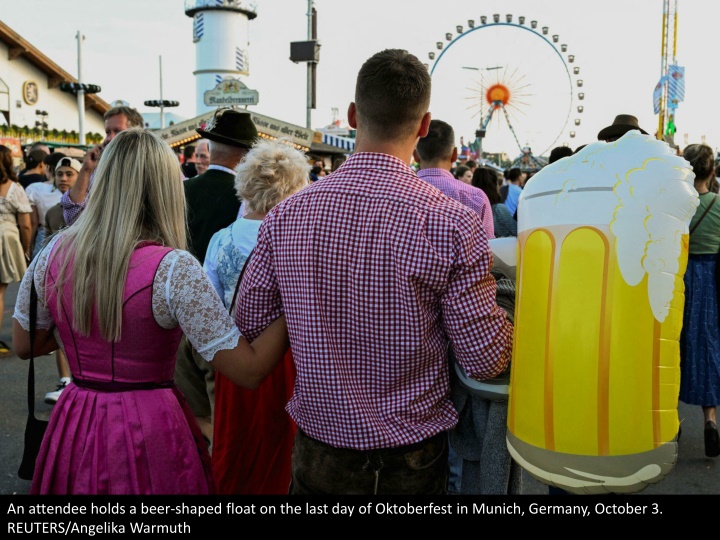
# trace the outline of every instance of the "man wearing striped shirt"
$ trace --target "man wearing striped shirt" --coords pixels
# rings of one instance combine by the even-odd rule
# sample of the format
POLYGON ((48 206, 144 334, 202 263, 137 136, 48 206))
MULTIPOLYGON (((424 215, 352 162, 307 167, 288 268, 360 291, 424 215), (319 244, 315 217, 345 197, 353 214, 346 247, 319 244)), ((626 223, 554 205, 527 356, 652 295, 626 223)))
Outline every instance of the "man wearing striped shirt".
POLYGON ((449 397, 448 347, 471 378, 492 378, 506 370, 511 354, 512 327, 495 301, 495 281, 490 272, 492 257, 479 215, 418 178, 409 165, 418 140, 428 134, 431 79, 424 64, 404 50, 384 50, 367 59, 357 77, 355 100, 348 108, 348 123, 357 130, 355 152, 334 172, 277 205, 264 220, 253 255, 241 284, 235 320, 243 335, 252 340, 277 317, 285 313, 297 373, 293 395, 286 408, 298 427, 293 454, 291 494, 446 494, 448 466, 447 433, 459 420, 449 397))
POLYGON ((488 239, 494 238, 494 225, 491 205, 487 196, 482 190, 456 179, 450 171, 459 156, 455 141, 454 129, 444 121, 433 119, 430 123, 428 134, 419 140, 413 156, 420 166, 418 176, 445 194, 477 212, 480 217, 488 239))

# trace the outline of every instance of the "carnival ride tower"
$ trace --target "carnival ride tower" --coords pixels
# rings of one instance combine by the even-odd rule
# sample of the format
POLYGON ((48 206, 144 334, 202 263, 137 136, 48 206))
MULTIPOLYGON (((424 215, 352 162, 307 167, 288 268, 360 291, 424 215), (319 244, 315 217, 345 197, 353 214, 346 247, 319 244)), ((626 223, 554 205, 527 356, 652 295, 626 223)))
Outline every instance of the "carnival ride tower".
POLYGON ((185 14, 193 19, 193 40, 196 46, 196 68, 193 73, 196 79, 196 114, 200 115, 213 110, 217 107, 205 105, 204 92, 214 89, 225 77, 238 78, 249 75, 249 47, 248 22, 257 16, 255 3, 239 0, 185 0, 185 14))
POLYGON ((661 64, 661 76, 653 94, 654 108, 654 113, 658 115, 658 126, 656 135, 658 139, 663 139, 674 145, 674 135, 676 131, 675 114, 679 103, 684 101, 685 78, 685 68, 677 64, 676 58, 677 48, 678 0, 663 0, 663 14, 661 64))

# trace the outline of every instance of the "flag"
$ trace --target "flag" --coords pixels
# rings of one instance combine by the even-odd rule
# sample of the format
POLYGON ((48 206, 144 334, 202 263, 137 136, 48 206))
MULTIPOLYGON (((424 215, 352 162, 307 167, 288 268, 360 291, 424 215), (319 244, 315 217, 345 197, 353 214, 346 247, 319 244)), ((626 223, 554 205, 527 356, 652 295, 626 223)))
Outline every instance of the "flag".
POLYGON ((200 12, 195 15, 194 19, 193 30, 193 42, 195 43, 201 40, 203 36, 204 32, 204 16, 202 12, 200 12))
POLYGON ((660 106, 662 91, 663 86, 667 80, 667 76, 663 75, 660 79, 655 88, 653 92, 653 98, 654 114, 660 114, 660 106))
POLYGON ((247 51, 240 49, 238 46, 236 49, 236 68, 238 72, 245 75, 249 75, 248 56, 247 51))
POLYGON ((685 83, 685 68, 677 65, 670 65, 668 69, 668 106, 673 109, 677 108, 677 103, 684 101, 685 83))

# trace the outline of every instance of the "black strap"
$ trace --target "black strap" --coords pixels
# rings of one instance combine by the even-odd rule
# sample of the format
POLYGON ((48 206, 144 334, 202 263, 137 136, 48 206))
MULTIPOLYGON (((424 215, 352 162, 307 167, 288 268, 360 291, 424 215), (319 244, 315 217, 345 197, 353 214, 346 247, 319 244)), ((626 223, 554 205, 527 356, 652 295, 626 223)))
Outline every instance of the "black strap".
POLYGON ((34 281, 34 272, 30 279, 31 280, 30 303, 30 326, 29 330, 30 344, 30 359, 28 377, 28 408, 30 416, 34 416, 35 404, 35 383, 34 360, 34 345, 37 310, 37 293, 34 281))
POLYGON ((709 204, 700 218, 690 230, 690 235, 694 232, 705 217, 716 201, 718 197, 717 193, 713 198, 710 204, 709 204))
POLYGON ((501 199, 501 201, 503 204, 506 200, 508 196, 509 192, 509 187, 506 183, 506 185, 501 186, 500 191, 501 199))
MULTIPOLYGON (((28 379, 28 408, 30 416, 34 416, 35 406, 35 383, 34 360, 34 344, 36 327, 37 309, 38 298, 34 280, 34 268, 30 279, 31 283, 30 296, 29 317, 30 357, 28 379)), ((47 249, 48 243, 46 243, 37 255, 35 259, 37 264, 43 252, 47 249)), ((49 268, 49 259, 47 263, 49 268)))
POLYGON ((233 310, 239 290, 240 284, 245 271, 251 258, 254 248, 248 255, 244 263, 240 273, 238 279, 234 293, 233 298, 229 307, 229 312, 232 316, 233 310))

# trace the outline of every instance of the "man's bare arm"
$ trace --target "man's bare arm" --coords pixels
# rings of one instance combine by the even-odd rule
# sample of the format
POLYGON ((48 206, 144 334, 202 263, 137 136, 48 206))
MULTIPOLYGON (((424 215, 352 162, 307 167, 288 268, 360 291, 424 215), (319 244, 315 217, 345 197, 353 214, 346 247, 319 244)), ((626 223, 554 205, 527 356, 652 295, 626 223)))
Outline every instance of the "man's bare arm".
POLYGON ((77 203, 83 202, 86 198, 89 190, 90 178, 96 167, 99 160, 102 149, 101 145, 96 145, 94 148, 87 152, 84 159, 76 181, 69 191, 69 196, 72 202, 77 203))

